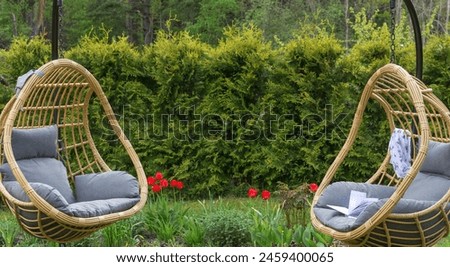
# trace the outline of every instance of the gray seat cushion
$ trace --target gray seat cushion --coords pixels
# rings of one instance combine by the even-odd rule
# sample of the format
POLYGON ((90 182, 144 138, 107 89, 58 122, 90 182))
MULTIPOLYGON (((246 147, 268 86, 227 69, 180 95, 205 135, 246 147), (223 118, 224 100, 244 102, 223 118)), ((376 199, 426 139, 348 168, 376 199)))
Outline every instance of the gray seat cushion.
MULTIPOLYGON (((41 183, 46 184, 58 190, 59 192, 69 204, 75 202, 75 198, 68 180, 66 169, 62 162, 54 158, 34 158, 30 159, 23 159, 16 162, 29 183, 41 183)), ((12 172, 8 162, 0 166, 0 171, 3 176, 3 181, 16 181, 16 179, 12 172)))
POLYGON ((57 158, 57 149, 58 129, 56 125, 52 125, 44 127, 29 129, 18 129, 14 128, 12 131, 11 144, 14 156, 16 160, 47 157, 50 158, 57 158))
MULTIPOLYGON (((12 148, 15 159, 19 168, 29 183, 42 183, 54 188, 62 195, 69 204, 75 202, 75 198, 68 180, 66 169, 62 162, 56 159, 57 155, 57 151, 58 129, 56 125, 52 125, 38 128, 26 129, 13 128, 12 133, 12 148)), ((16 181, 8 162, 0 166, 0 171, 3 176, 3 181, 16 181)))
MULTIPOLYGON (((126 210, 134 206, 140 199, 139 197, 133 198, 116 198, 97 200, 69 203, 65 199, 59 192, 57 189, 42 183, 30 183, 30 185, 36 193, 57 209, 70 216, 86 218, 105 215, 126 210)), ((5 181, 4 185, 6 189, 11 195, 17 199, 28 203, 30 200, 28 196, 17 181, 5 181)), ((37 220, 36 215, 22 211, 22 215, 31 220, 37 220)))
POLYGON ((136 178, 129 174, 123 171, 111 171, 107 172, 81 175, 75 177, 75 186, 77 202, 118 198, 139 198, 139 187, 136 178))
POLYGON ((365 183, 345 182, 335 182, 337 183, 330 184, 321 195, 317 203, 313 208, 313 210, 318 220, 320 220, 323 224, 339 231, 347 232, 356 228, 361 225, 371 217, 378 209, 374 208, 379 206, 383 200, 389 198, 395 190, 395 188, 379 185, 374 185, 365 183), (355 218, 346 216, 340 212, 328 207, 328 205, 333 205, 347 207, 349 203, 350 193, 353 190, 367 193, 367 198, 377 198, 381 200, 371 204, 355 218))
MULTIPOLYGON (((317 203, 313 208, 314 213, 323 224, 339 231, 347 232, 352 230, 363 224, 375 214, 386 202, 395 190, 395 188, 386 186, 361 183, 347 182, 338 182, 328 186, 320 197, 317 203), (349 198, 351 190, 354 190, 367 193, 367 197, 380 199, 366 207, 356 218, 348 217, 341 213, 327 206, 327 205, 348 206, 349 198)), ((393 209, 392 213, 411 213, 420 211, 432 206, 446 194, 450 187, 450 181, 444 177, 437 175, 426 173, 419 173, 406 192, 404 196, 393 209)), ((450 203, 446 208, 450 211, 450 203)))
POLYGON ((86 218, 100 216, 118 212, 124 211, 129 209, 139 202, 140 198, 115 198, 111 199, 101 200, 97 200, 82 202, 78 202, 70 204, 66 209, 65 213, 72 216, 77 217, 81 217, 86 218))

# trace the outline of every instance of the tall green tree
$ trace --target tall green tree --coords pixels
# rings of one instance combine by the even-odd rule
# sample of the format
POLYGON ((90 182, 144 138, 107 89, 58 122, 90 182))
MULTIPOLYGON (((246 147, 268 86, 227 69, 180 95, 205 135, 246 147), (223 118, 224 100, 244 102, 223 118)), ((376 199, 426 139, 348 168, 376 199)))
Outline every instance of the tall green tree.
POLYGON ((63 11, 61 15, 61 42, 60 46, 64 49, 75 46, 79 41, 80 39, 91 31, 94 25, 92 19, 88 15, 88 7, 90 0, 79 0, 75 1, 63 1, 63 11))
MULTIPOLYGON (((13 38, 21 35, 28 36, 32 35, 32 31, 34 27, 36 19, 35 14, 39 13, 40 18, 40 22, 43 26, 43 18, 41 15, 44 13, 35 12, 35 8, 38 1, 32 0, 2 0, 0 3, 0 25, 2 30, 0 32, 0 48, 9 46, 13 39, 13 38)), ((43 9, 45 7, 39 6, 43 9)))
POLYGON ((92 26, 95 28, 105 28, 110 30, 110 36, 119 36, 127 34, 126 23, 126 16, 123 14, 127 14, 129 7, 129 3, 125 1, 121 0, 94 0, 88 2, 87 7, 86 13, 88 18, 92 21, 92 26))
POLYGON ((288 40, 292 38, 292 31, 300 27, 302 14, 304 14, 305 6, 304 1, 298 0, 287 0, 283 1, 275 0, 250 0, 241 2, 241 8, 244 15, 242 19, 243 23, 250 21, 255 24, 258 28, 262 29, 266 38, 276 37, 284 41, 288 40))
POLYGON ((200 35, 201 39, 210 43, 216 43, 222 36, 224 27, 231 26, 233 22, 235 22, 238 17, 239 11, 239 6, 237 0, 203 0, 199 3, 201 3, 200 12, 194 24, 188 28, 192 33, 200 35))

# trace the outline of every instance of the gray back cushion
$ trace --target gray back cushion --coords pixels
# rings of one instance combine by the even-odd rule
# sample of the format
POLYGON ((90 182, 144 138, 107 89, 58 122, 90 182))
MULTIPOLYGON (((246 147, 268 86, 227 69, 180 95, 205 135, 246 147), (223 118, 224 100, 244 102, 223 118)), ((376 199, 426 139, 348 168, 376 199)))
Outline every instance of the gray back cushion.
MULTIPOLYGON (((54 158, 34 158, 30 159, 23 159, 16 162, 29 183, 44 183, 58 190, 68 203, 73 203, 75 200, 73 193, 68 180, 66 169, 62 162, 54 158)), ((3 181, 17 181, 11 170, 10 165, 6 163, 0 166, 0 171, 3 175, 3 181)))
POLYGON ((405 193, 403 198, 424 201, 438 201, 446 194, 450 187, 450 179, 443 175, 432 173, 419 172, 405 193))
POLYGON ((14 156, 16 160, 45 157, 56 158, 57 156, 57 148, 58 130, 56 125, 51 125, 53 126, 48 126, 39 128, 27 129, 18 129, 14 128, 12 131, 11 143, 14 156))
POLYGON ((430 141, 428 149, 427 154, 423 163, 420 171, 423 172, 433 173, 446 176, 450 180, 450 143, 445 143, 430 141))

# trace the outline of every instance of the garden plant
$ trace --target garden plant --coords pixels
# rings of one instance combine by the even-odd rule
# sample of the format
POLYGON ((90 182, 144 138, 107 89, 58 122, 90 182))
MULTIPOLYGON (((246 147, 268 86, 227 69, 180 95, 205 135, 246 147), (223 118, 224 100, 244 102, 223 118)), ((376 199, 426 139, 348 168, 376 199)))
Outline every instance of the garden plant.
MULTIPOLYGON (((330 24, 305 24, 294 32, 291 41, 267 41, 262 30, 253 25, 227 27, 216 44, 207 43, 186 31, 160 30, 154 43, 135 47, 125 36, 115 37, 106 29, 99 29, 82 37, 75 46, 62 50, 62 56, 82 64, 99 80, 126 134, 136 150, 148 176, 149 198, 145 208, 137 215, 107 227, 84 239, 68 244, 72 246, 335 246, 341 244, 314 230, 309 221, 310 201, 321 179, 345 140, 359 96, 366 81, 374 71, 389 61, 389 31, 386 24, 379 25, 362 14, 356 14, 352 25, 356 38, 352 47, 346 47, 334 34, 330 24)), ((0 83, 0 110, 10 98, 17 77, 31 69, 35 69, 50 60, 50 44, 42 35, 32 38, 16 37, 8 49, 0 49, 0 73, 6 82, 0 83)), ((369 105, 367 109, 369 118, 360 130, 366 138, 357 141, 356 149, 350 152, 348 164, 339 174, 345 181, 357 177, 364 179, 374 171, 387 146, 385 132, 372 130, 388 128, 382 114, 369 105), (367 154, 367 146, 380 153, 367 154), (360 168, 349 168, 357 163, 360 168)), ((424 79, 446 105, 450 107, 450 68, 446 61, 450 54, 450 36, 426 36, 424 79)), ((32 238, 20 229, 3 203, 0 207, 0 246, 57 246, 58 243, 32 238)), ((111 134, 99 127, 92 129, 94 135, 102 136, 95 141, 111 168, 130 170, 130 162, 116 153, 116 143, 111 134)), ((396 40, 398 62, 410 70, 414 70, 414 45, 406 21, 401 21, 396 40)), ((450 246, 448 237, 437 245, 450 246)))

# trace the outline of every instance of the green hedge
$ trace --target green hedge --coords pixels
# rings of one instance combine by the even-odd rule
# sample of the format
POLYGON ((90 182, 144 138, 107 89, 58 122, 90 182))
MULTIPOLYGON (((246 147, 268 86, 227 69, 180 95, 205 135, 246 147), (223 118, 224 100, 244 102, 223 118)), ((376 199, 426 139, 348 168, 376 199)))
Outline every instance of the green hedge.
MULTIPOLYGON (((108 36, 85 35, 77 46, 63 53, 64 57, 77 61, 92 72, 103 87, 125 131, 138 153, 148 175, 161 171, 168 177, 174 177, 183 181, 190 197, 243 192, 249 186, 273 189, 278 181, 293 185, 305 182, 319 182, 345 141, 359 97, 366 82, 374 71, 389 61, 389 34, 386 27, 373 29, 373 34, 365 37, 348 50, 330 32, 318 31, 313 34, 300 33, 288 43, 273 44, 266 41, 261 31, 253 26, 225 29, 225 37, 212 47, 186 32, 176 33, 161 32, 154 44, 144 47, 133 47, 125 37, 111 40, 108 36)), ((382 113, 376 105, 369 105, 361 135, 339 175, 344 179, 364 180, 373 173, 385 153, 387 126, 382 113)), ((42 38, 30 39, 18 38, 8 51, 0 51, 0 74, 8 80, 10 86, 0 85, 2 106, 12 93, 7 87, 12 88, 16 77, 31 68, 35 68, 49 60, 50 50, 49 43, 42 38)), ((434 36, 426 47, 424 81, 433 86, 446 103, 450 104, 447 92, 449 83, 450 37, 434 36)), ((113 141, 99 138, 97 142, 106 159, 116 169, 131 169, 130 163, 116 152, 113 141)), ((397 51, 400 64, 413 71, 414 53, 412 41, 406 42, 404 37, 397 51)))

